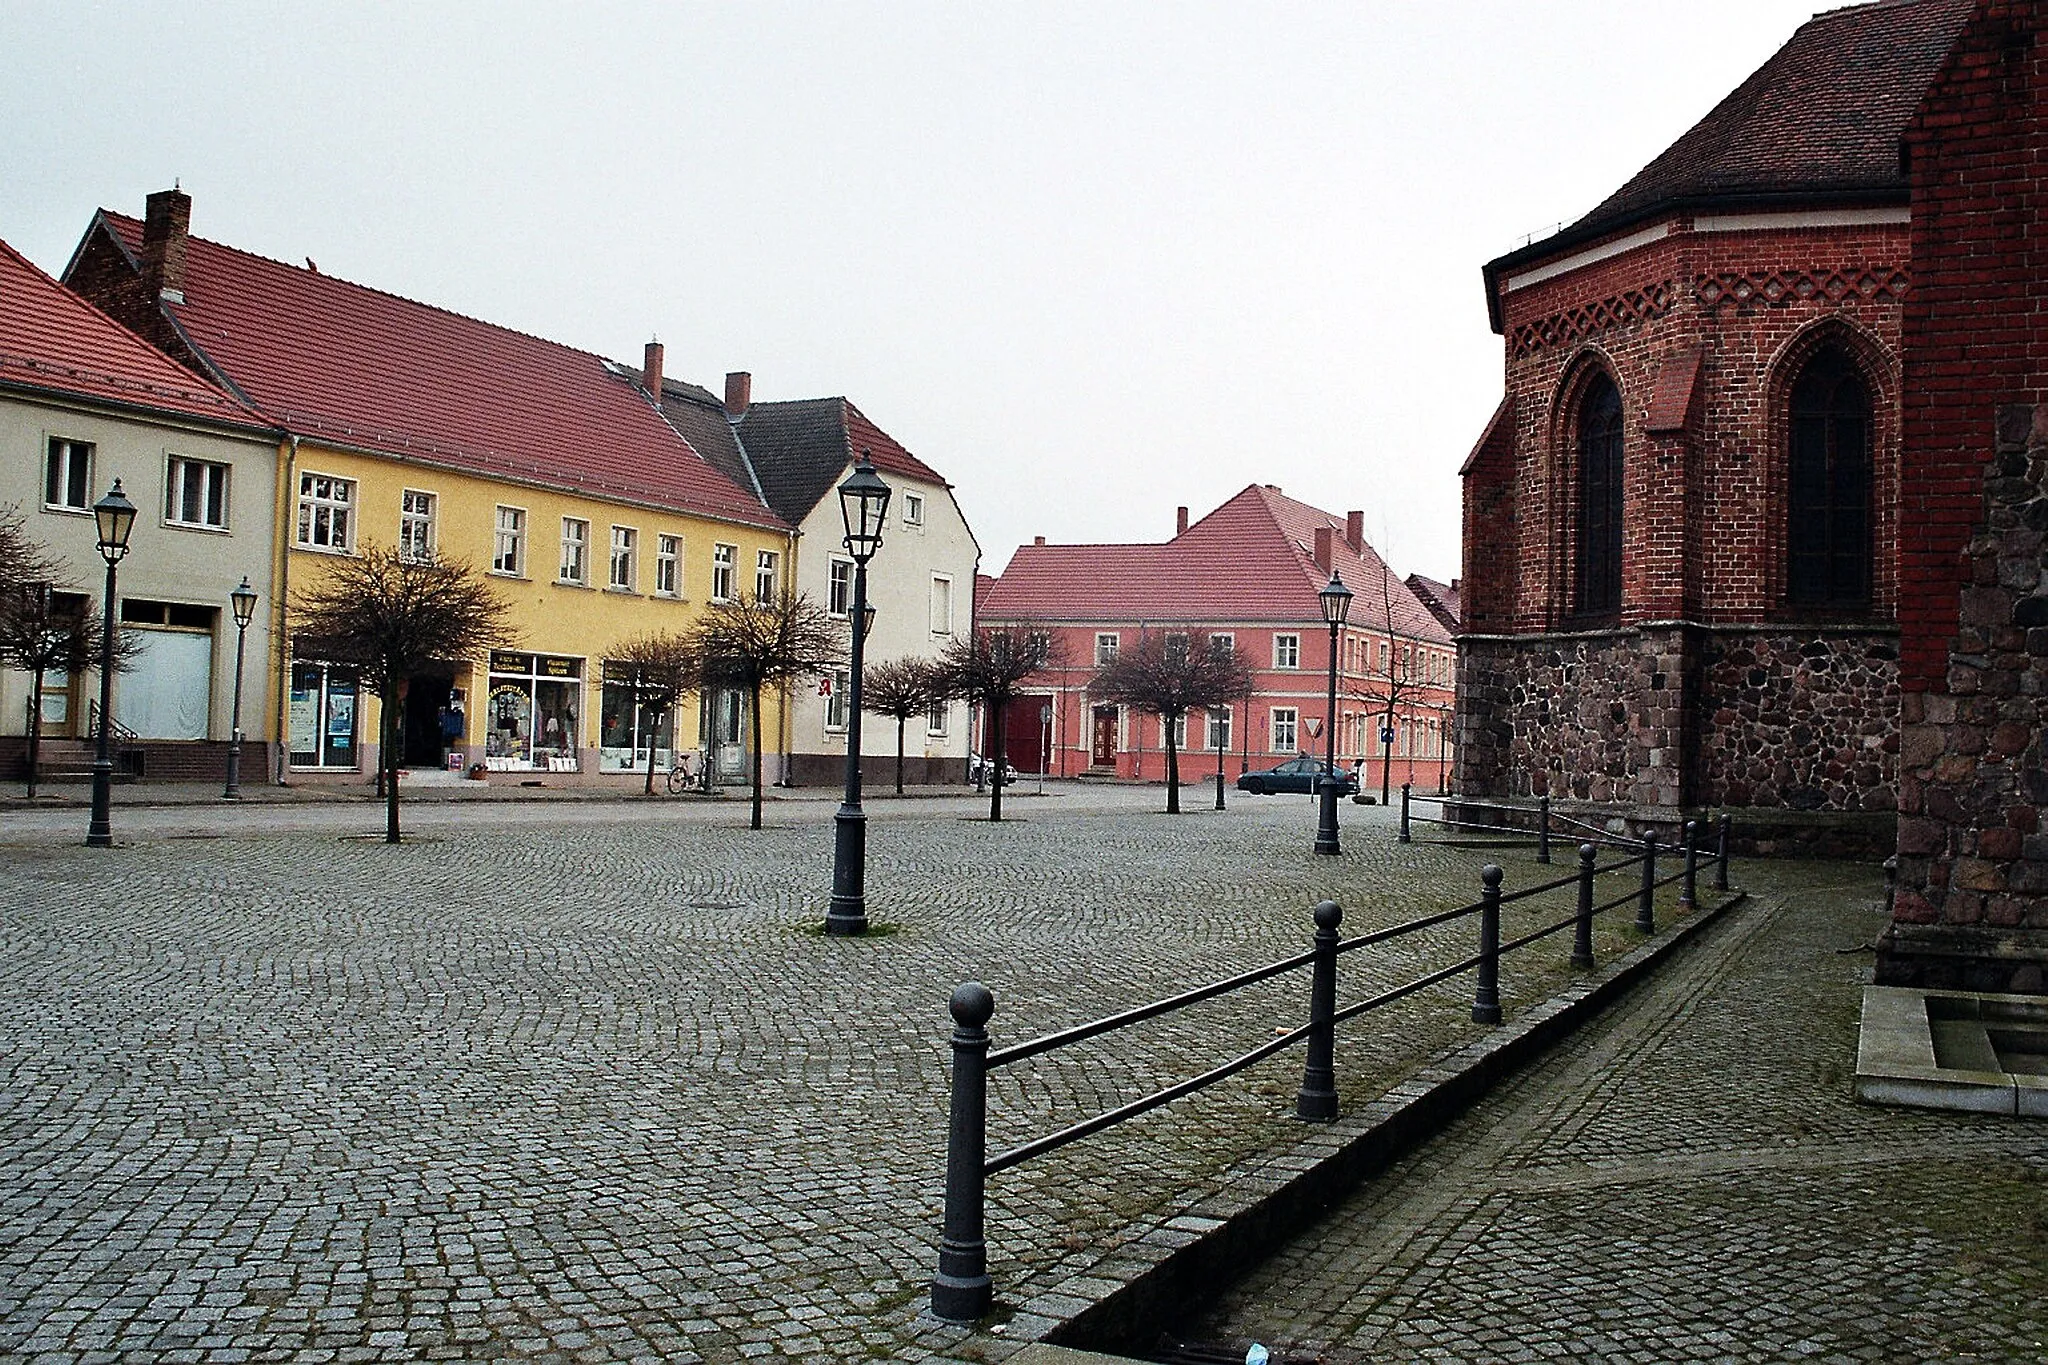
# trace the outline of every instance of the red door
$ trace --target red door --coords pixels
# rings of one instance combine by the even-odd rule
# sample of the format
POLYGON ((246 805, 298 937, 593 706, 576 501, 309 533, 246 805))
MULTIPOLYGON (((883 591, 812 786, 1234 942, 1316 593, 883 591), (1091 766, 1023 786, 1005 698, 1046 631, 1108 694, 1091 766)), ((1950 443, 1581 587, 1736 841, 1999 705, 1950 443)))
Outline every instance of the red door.
POLYGON ((1045 710, 1050 704, 1050 697, 1027 695, 1012 701, 1005 709, 1004 733, 1006 762, 1019 773, 1037 774, 1043 770, 1046 739, 1045 710))
POLYGON ((1113 706, 1095 708, 1093 715, 1093 728, 1091 762, 1096 767, 1114 767, 1117 755, 1118 723, 1118 709, 1113 706))

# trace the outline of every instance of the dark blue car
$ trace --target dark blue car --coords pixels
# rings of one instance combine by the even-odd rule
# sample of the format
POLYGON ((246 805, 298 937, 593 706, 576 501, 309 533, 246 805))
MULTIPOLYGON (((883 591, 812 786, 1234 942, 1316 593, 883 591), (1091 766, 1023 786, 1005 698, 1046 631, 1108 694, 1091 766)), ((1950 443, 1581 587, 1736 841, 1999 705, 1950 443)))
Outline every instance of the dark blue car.
POLYGON ((1286 792, 1309 794, 1316 791, 1319 779, 1325 775, 1334 775, 1339 782, 1338 795, 1347 796, 1358 792, 1358 782, 1355 774, 1349 769, 1340 768, 1333 770, 1322 760, 1300 755, 1273 768, 1245 773, 1236 780, 1238 790, 1259 794, 1286 792))

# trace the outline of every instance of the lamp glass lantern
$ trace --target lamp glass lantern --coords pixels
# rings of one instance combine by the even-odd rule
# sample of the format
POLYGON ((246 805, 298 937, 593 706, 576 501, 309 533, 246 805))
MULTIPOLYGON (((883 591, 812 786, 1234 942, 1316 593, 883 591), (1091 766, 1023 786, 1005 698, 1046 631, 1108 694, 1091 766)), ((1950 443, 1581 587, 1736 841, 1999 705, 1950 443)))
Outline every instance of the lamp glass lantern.
POLYGON ((891 494, 890 488, 878 475, 867 453, 863 451, 852 474, 838 487, 845 533, 844 544, 857 563, 864 564, 874 555, 881 542, 883 524, 891 494))
POLYGON ((1332 627, 1340 627, 1345 624, 1355 594, 1342 581, 1339 572, 1333 571, 1329 583, 1317 594, 1324 621, 1332 627))
POLYGON ((108 493, 94 505, 93 509, 97 530, 97 548, 110 566, 119 562, 128 553, 129 539, 139 509, 123 494, 121 480, 117 478, 108 493))
POLYGON ((230 593, 231 606, 235 622, 238 628, 245 629, 252 623, 258 597, 245 574, 237 588, 230 593))

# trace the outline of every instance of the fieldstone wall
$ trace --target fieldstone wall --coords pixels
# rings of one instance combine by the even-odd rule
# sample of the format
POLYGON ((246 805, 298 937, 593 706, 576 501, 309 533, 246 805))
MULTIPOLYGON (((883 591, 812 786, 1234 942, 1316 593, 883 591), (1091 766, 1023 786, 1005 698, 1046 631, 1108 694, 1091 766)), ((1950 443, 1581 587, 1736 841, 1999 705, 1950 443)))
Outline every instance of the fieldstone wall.
POLYGON ((2048 806, 2048 404, 2008 406, 1998 412, 1996 456, 1984 476, 1984 520, 1964 549, 1969 572, 1949 649, 1946 689, 1903 697, 1898 881, 1893 924, 1880 947, 1879 983, 2038 993, 2048 992, 2048 835, 2042 831, 2043 808, 2048 806))
POLYGON ((1829 633, 1762 631, 1706 634, 1701 645, 1700 734, 1693 799, 1706 806, 1779 807, 1802 811, 1891 811, 1896 804, 1899 694, 1897 641, 1893 634, 1864 631, 1829 633))

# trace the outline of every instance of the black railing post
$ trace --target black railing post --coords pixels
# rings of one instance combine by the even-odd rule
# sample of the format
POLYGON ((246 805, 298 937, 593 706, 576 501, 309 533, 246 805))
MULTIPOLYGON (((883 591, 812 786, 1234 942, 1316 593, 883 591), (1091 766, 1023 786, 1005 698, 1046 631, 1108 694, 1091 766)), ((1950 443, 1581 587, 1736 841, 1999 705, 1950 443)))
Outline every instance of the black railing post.
POLYGON ((1411 843, 1410 814, 1411 782, 1404 782, 1401 787, 1402 799, 1398 843, 1411 843))
POLYGON ((1297 1101, 1297 1116, 1300 1120, 1321 1122, 1334 1120, 1339 1112, 1334 1072, 1334 1025, 1338 931, 1343 912, 1335 902, 1326 900, 1315 906, 1310 1021, 1306 1062, 1297 1101))
POLYGON ((1731 817, 1724 812, 1719 819, 1717 865, 1714 889, 1721 891, 1729 891, 1729 853, 1731 817))
POLYGON ((1655 829, 1646 829, 1643 839, 1642 872, 1641 888, 1634 926, 1639 932, 1646 934, 1654 933, 1654 899, 1656 887, 1656 864, 1658 844, 1655 829))
POLYGON ((1698 859, 1698 821, 1688 820, 1684 826, 1684 874, 1678 908, 1683 913, 1688 913, 1695 908, 1698 859))
POLYGON ((1591 843, 1580 845, 1575 933, 1570 965, 1576 968, 1592 968, 1595 964, 1592 942, 1595 866, 1597 851, 1591 843))
POLYGON ((1499 1024, 1503 1017, 1498 988, 1499 931, 1502 871, 1498 865, 1488 864, 1481 869, 1483 886, 1481 912, 1478 981, 1471 1017, 1475 1023, 1499 1024))
POLYGON ((1537 861, 1542 864, 1551 863, 1550 834, 1550 799, 1546 793, 1539 798, 1538 838, 1537 843, 1537 861))
POLYGON ((976 981, 956 986, 948 1005, 956 1025, 951 1036, 953 1067, 942 1237, 937 1274, 931 1285, 931 1312, 941 1320, 964 1323, 976 1321, 988 1312, 992 1299, 992 1280, 987 1273, 984 1218, 986 1121, 986 1062, 990 1041, 986 1026, 995 1006, 991 991, 976 981))

